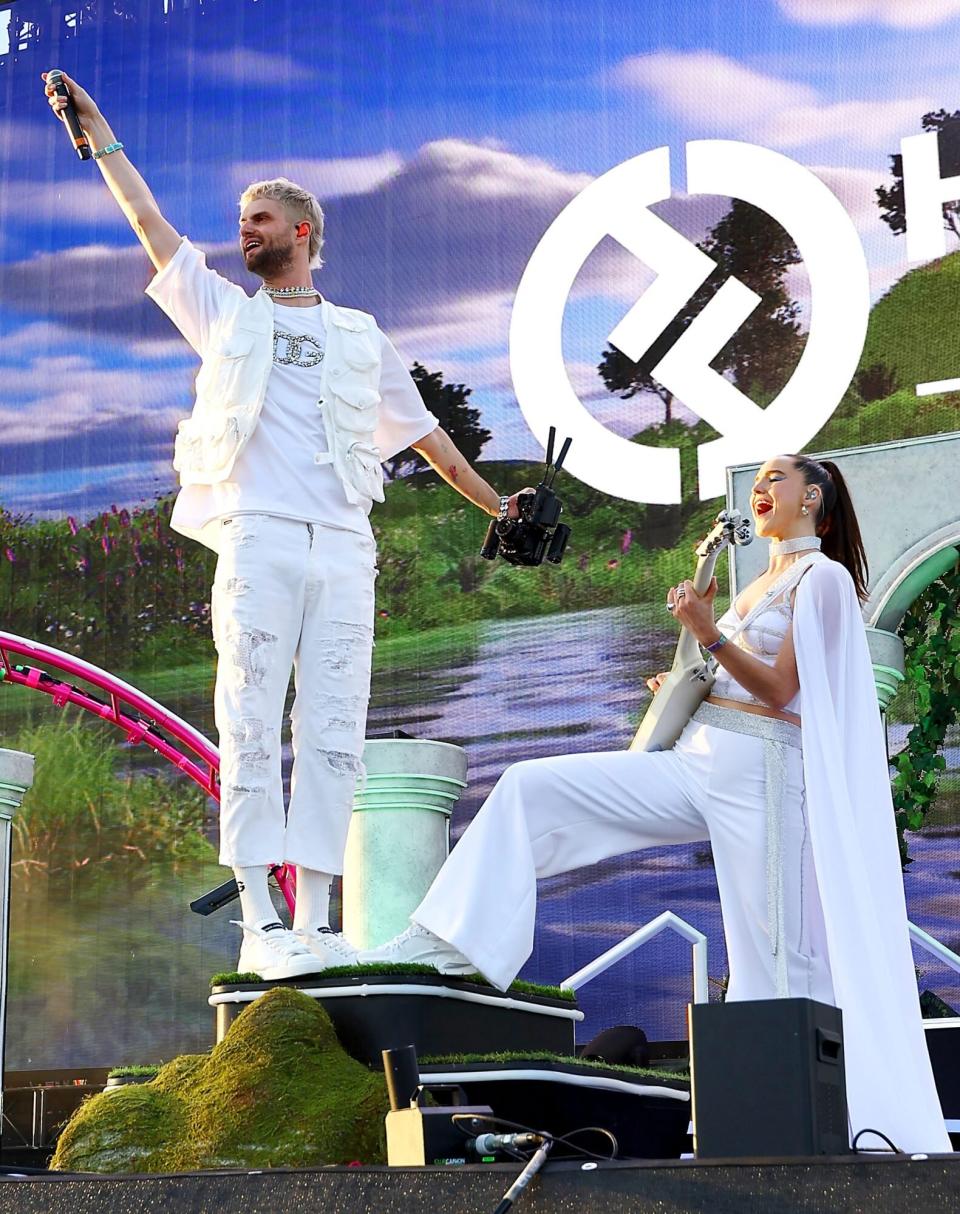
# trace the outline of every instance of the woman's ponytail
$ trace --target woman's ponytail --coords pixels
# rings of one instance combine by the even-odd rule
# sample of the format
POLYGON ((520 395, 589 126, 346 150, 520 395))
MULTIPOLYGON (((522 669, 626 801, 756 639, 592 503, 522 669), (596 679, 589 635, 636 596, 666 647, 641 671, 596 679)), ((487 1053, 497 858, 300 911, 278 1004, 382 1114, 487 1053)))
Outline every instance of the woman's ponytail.
POLYGON ((806 456, 792 455, 795 465, 803 474, 807 485, 817 485, 820 490, 821 499, 816 522, 816 534, 822 538, 822 553, 844 565, 850 573, 861 603, 867 598, 868 566, 860 529, 847 485, 837 465, 831 461, 818 461, 806 456))

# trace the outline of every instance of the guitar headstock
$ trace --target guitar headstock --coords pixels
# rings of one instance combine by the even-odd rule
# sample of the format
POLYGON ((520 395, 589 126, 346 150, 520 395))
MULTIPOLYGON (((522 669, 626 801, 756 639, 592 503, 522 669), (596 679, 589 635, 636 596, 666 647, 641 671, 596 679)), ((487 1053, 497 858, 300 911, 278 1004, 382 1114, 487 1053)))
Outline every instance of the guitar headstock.
POLYGON ((716 519, 714 525, 696 549, 696 555, 701 559, 717 554, 728 544, 746 545, 752 542, 753 536, 750 518, 744 518, 737 509, 721 510, 716 519))

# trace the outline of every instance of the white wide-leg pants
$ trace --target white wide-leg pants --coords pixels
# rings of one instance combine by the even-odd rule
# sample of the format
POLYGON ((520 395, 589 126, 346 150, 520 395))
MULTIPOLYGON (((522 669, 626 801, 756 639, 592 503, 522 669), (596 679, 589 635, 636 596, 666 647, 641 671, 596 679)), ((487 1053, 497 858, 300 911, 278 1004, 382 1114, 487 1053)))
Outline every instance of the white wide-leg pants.
POLYGON ((213 635, 218 654, 215 705, 221 760, 220 862, 233 868, 285 862, 329 873, 340 873, 357 777, 361 775, 373 642, 375 543, 371 536, 273 516, 249 514, 222 521, 218 561, 212 595, 213 635), (281 722, 292 665, 295 675, 296 695, 291 714, 294 759, 289 810, 285 819, 281 775, 281 722))
MULTIPOLYGON (((655 753, 616 752, 572 755, 521 762, 508 768, 454 849, 412 918, 463 952, 489 980, 505 990, 533 949, 537 880, 644 847, 711 840, 730 970, 728 999, 763 999, 786 993, 834 1003, 804 808, 801 750, 782 745, 780 813, 776 825, 781 870, 770 872, 767 740, 691 720, 672 751, 655 753), (774 881, 782 879, 778 897, 771 898, 774 881)), ((638 925, 669 907, 637 907, 638 925)), ((734 720, 748 716, 735 710, 713 709, 714 718, 729 711, 734 720)))

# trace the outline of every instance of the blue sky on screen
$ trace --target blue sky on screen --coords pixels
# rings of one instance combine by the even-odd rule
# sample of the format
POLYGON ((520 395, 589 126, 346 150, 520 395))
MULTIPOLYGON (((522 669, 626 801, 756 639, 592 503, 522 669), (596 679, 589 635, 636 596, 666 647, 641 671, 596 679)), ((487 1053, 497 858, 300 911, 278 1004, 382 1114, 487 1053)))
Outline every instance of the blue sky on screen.
MULTIPOLYGON (((534 457, 541 453, 513 400, 506 355, 512 296, 528 257, 550 221, 590 179, 635 154, 667 143, 672 148, 674 196, 659 212, 695 239, 727 209, 724 200, 683 197, 684 141, 706 137, 743 139, 777 149, 815 170, 842 199, 862 234, 877 295, 907 269, 904 245, 881 223, 872 190, 886 179, 887 157, 932 107, 959 108, 960 0, 643 0, 584 0, 547 6, 527 0, 302 4, 286 0, 120 0, 130 19, 42 30, 40 40, 18 50, 18 3, 0 12, 0 501, 9 509, 57 516, 147 500, 175 484, 169 463, 176 420, 188 411, 196 359, 157 308, 142 296, 149 265, 91 164, 80 164, 46 109, 38 73, 55 62, 90 88, 174 225, 206 249, 211 264, 253 289, 236 252, 236 194, 252 179, 284 173, 317 192, 327 210, 327 264, 315 281, 331 299, 374 311, 403 354, 470 386, 493 437, 486 457, 534 457)), ((633 434, 660 416, 656 399, 620 400, 606 393, 595 369, 607 335, 649 280, 642 267, 609 240, 586 263, 566 312, 565 343, 570 379, 598 417, 623 434, 633 434)), ((798 269, 793 287, 802 302, 806 280, 798 269)))

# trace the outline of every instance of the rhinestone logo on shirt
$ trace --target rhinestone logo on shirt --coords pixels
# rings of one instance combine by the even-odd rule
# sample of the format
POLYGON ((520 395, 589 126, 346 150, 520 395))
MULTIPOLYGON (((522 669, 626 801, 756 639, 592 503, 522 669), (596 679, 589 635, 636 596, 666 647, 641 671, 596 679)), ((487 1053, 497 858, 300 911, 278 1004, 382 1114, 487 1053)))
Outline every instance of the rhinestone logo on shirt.
POLYGON ((295 335, 275 328, 273 338, 273 363, 309 368, 317 366, 324 359, 324 350, 314 337, 307 334, 295 335))

